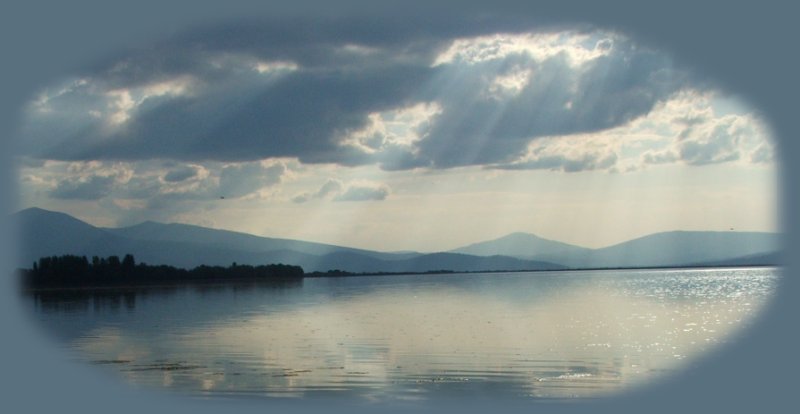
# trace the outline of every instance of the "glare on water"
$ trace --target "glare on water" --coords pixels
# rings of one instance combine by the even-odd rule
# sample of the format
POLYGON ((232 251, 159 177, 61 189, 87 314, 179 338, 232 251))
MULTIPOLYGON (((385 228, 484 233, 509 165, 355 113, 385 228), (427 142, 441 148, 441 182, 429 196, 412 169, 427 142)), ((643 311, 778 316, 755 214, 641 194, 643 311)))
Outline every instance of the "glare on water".
POLYGON ((194 290, 186 288, 164 295, 142 294, 127 308, 95 306, 72 312, 37 305, 37 313, 46 326, 68 319, 81 328, 63 336, 78 358, 113 370, 132 383, 209 395, 236 394, 290 397, 337 395, 372 400, 416 400, 448 395, 476 395, 551 398, 592 397, 613 394, 690 368, 693 361, 727 341, 744 328, 770 296, 778 277, 776 268, 661 271, 624 271, 357 277, 333 279, 305 279, 300 286, 277 289, 266 288, 194 290))

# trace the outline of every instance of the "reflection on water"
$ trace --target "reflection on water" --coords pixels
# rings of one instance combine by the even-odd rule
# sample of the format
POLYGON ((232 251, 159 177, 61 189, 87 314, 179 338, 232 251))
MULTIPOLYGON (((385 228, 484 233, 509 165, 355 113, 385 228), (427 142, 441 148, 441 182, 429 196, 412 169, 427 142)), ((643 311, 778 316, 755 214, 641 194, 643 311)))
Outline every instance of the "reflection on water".
POLYGON ((257 285, 186 287, 85 292, 46 292, 30 295, 32 308, 45 327, 74 350, 77 358, 121 374, 129 382, 204 395, 238 394, 289 397, 342 396, 370 401, 422 400, 444 396, 512 396, 546 398, 588 397, 608 394, 664 377, 668 373, 690 368, 692 360, 729 339, 751 319, 770 296, 778 279, 777 268, 745 269, 616 271, 363 277, 308 279, 281 286, 257 285))

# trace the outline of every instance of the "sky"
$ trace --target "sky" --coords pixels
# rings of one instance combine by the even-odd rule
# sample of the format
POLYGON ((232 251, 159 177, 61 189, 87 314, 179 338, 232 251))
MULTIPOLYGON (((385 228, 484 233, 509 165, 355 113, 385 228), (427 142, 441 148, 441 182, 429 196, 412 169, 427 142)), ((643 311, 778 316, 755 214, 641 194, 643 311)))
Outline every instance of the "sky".
POLYGON ((43 88, 27 103, 18 133, 16 156, 21 208, 36 207, 65 212, 97 226, 120 227, 145 221, 178 222, 250 233, 386 251, 442 251, 520 231, 586 247, 603 247, 656 232, 673 230, 778 231, 776 150, 767 123, 733 91, 721 90, 715 80, 679 64, 667 54, 620 33, 597 26, 530 25, 507 19, 477 18, 473 21, 412 22, 398 19, 377 22, 336 19, 231 22, 194 28, 159 41, 105 56, 43 88))

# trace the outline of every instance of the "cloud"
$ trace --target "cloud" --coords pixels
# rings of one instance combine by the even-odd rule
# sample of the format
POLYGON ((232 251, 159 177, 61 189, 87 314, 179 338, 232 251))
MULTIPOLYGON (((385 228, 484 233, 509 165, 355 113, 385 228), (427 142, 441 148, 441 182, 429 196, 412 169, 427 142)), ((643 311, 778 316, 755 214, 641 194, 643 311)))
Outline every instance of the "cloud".
POLYGON ((300 204, 307 202, 311 199, 311 195, 308 193, 302 193, 300 194, 295 195, 297 196, 292 197, 291 201, 295 203, 300 204))
POLYGON ((97 161, 83 162, 46 161, 41 167, 23 167, 22 176, 33 189, 55 199, 76 200, 108 200, 139 208, 157 209, 169 204, 217 200, 221 197, 230 198, 248 197, 264 189, 280 184, 289 172, 289 163, 274 161, 243 163, 216 163, 177 165, 173 162, 151 161, 106 163, 97 161))
POLYGON ((198 174, 198 168, 194 166, 182 166, 171 170, 166 173, 163 178, 165 182, 179 182, 196 177, 198 174))
POLYGON ((221 197, 232 198, 242 197, 255 192, 263 188, 277 184, 281 181, 281 178, 287 169, 285 165, 281 163, 265 166, 261 163, 256 162, 227 166, 223 168, 219 176, 219 185, 218 192, 221 197))
POLYGON ((49 194, 50 197, 58 199, 83 200, 98 200, 110 194, 113 188, 115 180, 113 176, 107 176, 94 175, 78 179, 72 178, 68 178, 60 181, 56 187, 49 194))
POLYGON ((774 149, 772 145, 767 142, 763 142, 756 147, 750 154, 750 161, 756 164, 762 164, 771 163, 775 159, 774 149))
POLYGON ((299 194, 292 198, 292 201, 296 203, 304 203, 312 200, 321 199, 329 199, 333 201, 380 201, 385 199, 390 193, 389 187, 384 184, 371 182, 361 181, 353 182, 346 185, 341 181, 337 179, 329 179, 314 194, 306 192, 299 194))
POLYGON ((332 194, 338 194, 342 192, 344 186, 340 180, 330 179, 314 194, 314 198, 324 198, 332 194))
POLYGON ((733 125, 736 121, 729 119, 707 125, 697 131, 691 132, 689 136, 681 140, 678 144, 679 156, 681 160, 690 165, 702 165, 720 163, 737 160, 741 157, 739 144, 741 140, 742 129, 733 125))
POLYGON ((672 141, 664 148, 644 151, 640 156, 643 165, 680 163, 692 166, 699 166, 732 162, 766 163, 772 160, 772 147, 769 142, 764 125, 756 118, 749 114, 732 113, 721 115, 715 112, 711 103, 711 96, 692 93, 678 94, 672 101, 664 104, 651 118, 662 129, 669 131, 664 136, 672 141))
POLYGON ((314 193, 310 193, 306 192, 299 194, 292 198, 292 201, 296 203, 304 203, 316 199, 323 199, 329 196, 339 194, 344 190, 344 185, 339 179, 329 179, 314 193))
POLYGON ((611 152, 607 154, 597 153, 586 153, 576 158, 565 155, 553 155, 543 156, 520 162, 497 166, 494 168, 511 170, 522 169, 530 170, 541 169, 568 172, 575 172, 597 170, 608 170, 615 166, 618 158, 616 153, 611 152))
MULTIPOLYGON (((772 161, 772 146, 767 138, 766 129, 759 119, 745 112, 728 110, 724 115, 717 114, 714 103, 720 100, 714 93, 701 93, 691 90, 682 90, 659 103, 647 114, 617 127, 596 132, 571 134, 538 138, 531 141, 518 157, 510 162, 491 164, 489 168, 513 170, 540 169, 567 172, 602 170, 610 172, 628 172, 637 171, 648 165, 665 165, 679 163, 683 165, 696 166, 733 162, 767 163, 772 161)), ((722 107, 735 108, 742 107, 739 102, 729 101, 722 107)))
POLYGON ((522 155, 529 144, 540 137, 590 133, 617 127, 646 114, 658 103, 684 86, 686 81, 685 73, 673 69, 667 56, 637 48, 624 39, 616 39, 613 48, 577 66, 566 54, 558 53, 539 61, 524 50, 475 63, 466 68, 457 65, 443 67, 444 74, 437 82, 448 86, 448 91, 436 91, 444 112, 433 122, 419 145, 420 157, 428 158, 433 167, 448 167, 509 162, 522 155), (499 97, 491 92, 499 78, 528 73, 530 78, 521 83, 516 93, 499 97), (529 69, 520 74, 520 66, 529 69))
MULTIPOLYGON (((210 27, 176 36, 143 51, 98 64, 61 86, 47 90, 29 106, 21 134, 23 155, 53 160, 120 160, 137 161, 167 159, 193 163, 207 162, 242 163, 278 158, 295 158, 303 163, 330 163, 347 166, 375 164, 387 170, 485 165, 517 162, 531 142, 542 137, 599 131, 619 126, 648 113, 657 104, 690 82, 686 74, 673 66, 668 56, 633 45, 626 37, 603 31, 526 32, 516 23, 490 19, 477 26, 450 22, 411 27, 395 21, 382 25, 359 26, 336 20, 281 22, 210 27)), ((245 171, 231 170, 221 175, 221 189, 242 196, 262 184, 244 178, 245 171)), ((192 177, 188 167, 163 176, 169 183, 192 177)))
POLYGON ((673 163, 679 160, 679 156, 675 152, 671 150, 665 150, 661 151, 647 151, 642 154, 642 159, 643 163, 648 164, 666 164, 673 163))
POLYGON ((491 165, 489 168, 509 170, 542 170, 559 171, 568 173, 595 170, 616 171, 623 145, 628 142, 629 138, 610 131, 603 134, 579 134, 571 136, 544 137, 531 142, 522 156, 514 162, 491 165))
POLYGON ((97 161, 65 163, 54 163, 47 161, 40 167, 30 167, 26 175, 30 182, 35 182, 50 188, 47 192, 48 196, 55 199, 76 200, 98 200, 107 196, 117 189, 126 185, 134 177, 134 171, 127 165, 120 163, 105 163, 97 161))
POLYGON ((334 201, 377 201, 384 200, 389 195, 389 191, 388 187, 381 185, 376 186, 368 185, 351 185, 342 193, 333 198, 334 201))

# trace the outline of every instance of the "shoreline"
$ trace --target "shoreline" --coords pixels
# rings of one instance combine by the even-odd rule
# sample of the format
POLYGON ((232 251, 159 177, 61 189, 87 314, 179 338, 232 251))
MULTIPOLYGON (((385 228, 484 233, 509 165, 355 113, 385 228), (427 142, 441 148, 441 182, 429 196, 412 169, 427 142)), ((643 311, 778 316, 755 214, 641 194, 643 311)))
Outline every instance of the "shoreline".
POLYGON ((331 274, 324 272, 311 272, 299 277, 278 277, 266 279, 246 278, 218 278, 203 280, 178 280, 166 281, 161 283, 133 282, 115 284, 59 286, 20 286, 20 290, 25 294, 29 293, 63 291, 91 291, 136 289, 147 288, 166 288, 211 286, 250 285, 272 285, 276 286, 300 283, 306 278, 312 279, 358 277, 393 276, 445 275, 529 273, 554 273, 598 271, 673 270, 706 269, 774 268, 782 268, 786 265, 774 264, 755 264, 751 265, 726 265, 722 266, 704 265, 682 266, 662 266, 603 268, 578 268, 543 270, 500 270, 478 271, 450 271, 444 270, 420 272, 375 272, 351 273, 343 272, 331 274))
POLYGON ((419 272, 343 272, 340 274, 327 274, 327 272, 313 272, 305 274, 302 278, 325 278, 348 277, 373 276, 393 276, 416 275, 449 275, 466 274, 487 273, 491 274, 498 273, 533 273, 566 272, 595 271, 634 270, 673 270, 696 269, 715 269, 738 268, 762 268, 769 267, 780 268, 786 266, 782 264, 743 264, 739 265, 699 265, 677 266, 649 266, 627 267, 606 267, 584 268, 543 269, 525 270, 489 270, 467 271, 455 271, 443 270, 419 272))

